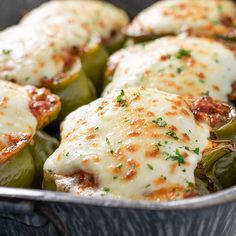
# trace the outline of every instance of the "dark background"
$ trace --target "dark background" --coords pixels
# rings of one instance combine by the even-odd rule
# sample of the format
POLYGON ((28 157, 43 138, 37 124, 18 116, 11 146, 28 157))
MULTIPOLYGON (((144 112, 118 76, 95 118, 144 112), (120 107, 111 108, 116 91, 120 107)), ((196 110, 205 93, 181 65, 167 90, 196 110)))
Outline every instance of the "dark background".
MULTIPOLYGON (((3 29, 10 25, 15 24, 16 24, 23 14, 24 14, 31 9, 36 7, 42 3, 48 1, 46 0, 0 0, 0 29, 3 29)), ((110 0, 112 3, 126 10, 132 18, 134 16, 143 9, 148 6, 157 1, 154 0, 110 0)))

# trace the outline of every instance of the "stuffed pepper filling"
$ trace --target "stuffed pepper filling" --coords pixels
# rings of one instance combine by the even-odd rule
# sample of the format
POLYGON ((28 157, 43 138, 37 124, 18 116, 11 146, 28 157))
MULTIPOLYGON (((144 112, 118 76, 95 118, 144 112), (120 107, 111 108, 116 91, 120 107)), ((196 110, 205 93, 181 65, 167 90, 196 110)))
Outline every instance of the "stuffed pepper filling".
POLYGON ((211 39, 191 37, 184 38, 180 37, 165 37, 148 43, 132 46, 115 53, 110 59, 106 73, 107 78, 112 81, 105 90, 103 94, 108 94, 114 89, 141 86, 149 88, 156 88, 160 90, 181 95, 197 97, 208 95, 218 100, 229 101, 227 100, 235 101, 236 60, 235 53, 235 46, 231 44, 219 42, 211 39))
POLYGON ((44 166, 44 188, 58 190, 86 196, 105 196, 113 198, 140 200, 173 200, 198 195, 195 179, 194 172, 205 151, 214 147, 211 138, 212 126, 218 126, 230 119, 230 108, 226 105, 207 97, 196 100, 159 91, 155 89, 130 88, 128 89, 116 90, 111 94, 78 109, 68 116, 61 126, 61 143, 58 149, 47 160, 44 166))

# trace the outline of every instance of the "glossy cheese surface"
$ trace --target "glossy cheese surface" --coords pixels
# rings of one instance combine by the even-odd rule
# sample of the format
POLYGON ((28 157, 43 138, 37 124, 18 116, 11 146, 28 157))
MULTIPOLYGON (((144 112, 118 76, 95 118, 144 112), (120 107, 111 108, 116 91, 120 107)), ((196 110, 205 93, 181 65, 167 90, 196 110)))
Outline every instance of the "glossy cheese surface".
POLYGON ((118 90, 106 97, 97 100, 92 103, 77 110, 69 115, 62 125, 62 140, 58 150, 47 159, 44 168, 45 176, 49 175, 56 183, 58 190, 71 192, 79 195, 106 196, 117 198, 163 200, 181 199, 188 190, 190 185, 194 184, 194 171, 202 156, 202 152, 209 144, 208 140, 210 129, 208 125, 196 121, 184 98, 177 95, 168 94, 154 89, 130 88, 122 91, 118 90), (91 174, 95 180, 96 186, 85 188, 79 186, 76 176, 81 171, 91 174))
POLYGON ((223 35, 227 34, 229 29, 228 26, 235 20, 236 14, 236 7, 233 1, 223 0, 222 1, 216 0, 164 0, 156 3, 139 14, 133 21, 127 29, 127 33, 132 36, 139 36, 151 34, 159 35, 170 34, 177 34, 186 30, 203 35, 223 35))
POLYGON ((32 113, 29 106, 30 100, 27 90, 23 87, 19 86, 15 84, 3 81, 0 81, 0 162, 3 160, 5 155, 7 156, 9 152, 14 151, 14 149, 29 142, 32 138, 36 130, 37 126, 37 120, 32 113))
POLYGON ((112 81, 105 90, 104 94, 107 94, 114 89, 119 88, 142 86, 150 88, 156 88, 168 92, 183 95, 198 97, 205 95, 209 95, 216 99, 227 101, 229 95, 232 91, 232 84, 236 79, 236 58, 234 52, 222 44, 209 39, 189 37, 188 38, 176 37, 166 37, 156 40, 151 43, 134 46, 123 50, 113 55, 110 60, 108 69, 113 68, 111 79, 112 81))
MULTIPOLYGON (((22 84, 30 84, 36 86, 41 86, 44 80, 60 78, 75 58, 75 50, 78 59, 80 53, 96 49, 103 40, 108 40, 111 34, 115 30, 119 30, 127 24, 128 20, 125 14, 120 10, 108 4, 94 1, 53 1, 43 5, 31 13, 24 19, 22 23, 16 26, 8 28, 0 33, 0 79, 5 80, 10 80, 22 84), (48 19, 48 23, 44 18, 44 15, 48 19), (40 21, 41 17, 42 15, 42 23, 40 21)), ((77 71, 80 70, 80 66, 78 66, 77 71)))
POLYGON ((67 1, 51 1, 42 5, 29 13, 29 14, 25 16, 21 22, 22 24, 33 25, 38 24, 49 25, 54 24, 61 25, 62 29, 70 28, 74 31, 76 27, 81 27, 89 34, 97 34, 97 36, 103 39, 108 39, 111 35, 112 31, 119 31, 128 24, 128 18, 126 13, 122 10, 108 3, 94 0, 89 1, 83 0, 71 0, 67 1))

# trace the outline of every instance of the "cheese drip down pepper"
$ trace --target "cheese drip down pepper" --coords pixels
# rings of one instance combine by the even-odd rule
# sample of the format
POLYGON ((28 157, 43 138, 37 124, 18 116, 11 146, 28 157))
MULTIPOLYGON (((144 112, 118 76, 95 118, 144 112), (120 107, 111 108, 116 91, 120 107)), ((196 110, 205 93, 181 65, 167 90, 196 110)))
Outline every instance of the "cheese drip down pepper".
POLYGON ((21 86, 5 81, 0 81, 0 163, 0 186, 17 187, 40 187, 42 176, 42 167, 46 157, 51 154, 58 144, 57 140, 39 130, 47 124, 55 119, 60 109, 60 105, 59 98, 45 89, 37 89, 31 86, 21 86))
POLYGON ((126 199, 141 200, 173 200, 185 198, 202 194, 210 190, 208 183, 202 176, 196 177, 194 173, 205 152, 219 145, 226 145, 223 141, 218 144, 210 138, 213 127, 218 127, 227 122, 231 119, 230 107, 220 102, 215 101, 209 97, 203 97, 196 100, 159 91, 155 89, 129 88, 114 91, 109 95, 80 108, 69 115, 61 125, 61 143, 56 151, 46 161, 44 167, 44 188, 86 196, 97 196, 126 199))

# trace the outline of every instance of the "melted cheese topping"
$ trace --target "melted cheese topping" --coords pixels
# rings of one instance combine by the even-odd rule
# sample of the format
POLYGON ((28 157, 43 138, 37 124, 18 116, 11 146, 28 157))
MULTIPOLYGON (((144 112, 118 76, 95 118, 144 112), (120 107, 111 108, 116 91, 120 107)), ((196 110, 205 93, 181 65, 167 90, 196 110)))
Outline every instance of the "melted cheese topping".
POLYGON ((105 195, 116 198, 167 200, 181 198, 189 187, 190 183, 194 183, 194 171, 202 155, 202 151, 207 147, 210 127, 205 124, 196 121, 184 98, 176 95, 166 93, 153 89, 146 89, 134 88, 121 91, 116 91, 111 95, 97 100, 92 103, 77 110, 69 115, 62 125, 62 141, 55 153, 48 158, 44 166, 45 176, 49 174, 57 184, 58 189, 64 190, 83 195, 105 195), (81 189, 73 176, 81 170, 94 176, 98 187, 81 189), (175 195, 175 189, 180 189, 179 195, 175 195))
POLYGON ((131 47, 123 50, 115 54, 111 58, 109 63, 111 67, 115 66, 115 71, 111 82, 105 90, 104 95, 116 88, 122 88, 140 86, 151 88, 157 88, 160 90, 172 93, 197 97, 204 95, 209 95, 216 99, 227 101, 227 96, 232 90, 231 84, 236 80, 236 59, 232 51, 220 43, 205 39, 197 38, 166 37, 157 40, 149 44, 144 44, 131 47))
POLYGON ((26 89, 25 88, 9 82, 0 81, 0 163, 2 160, 2 149, 9 147, 9 149, 5 152, 11 152, 12 145, 16 145, 19 141, 19 145, 23 145, 25 141, 29 142, 33 136, 36 130, 37 125, 37 121, 31 111, 29 107, 30 98, 26 89))
POLYGON ((53 1, 43 5, 28 15, 20 25, 6 29, 0 33, 0 79, 7 80, 12 80, 20 84, 29 84, 37 86, 41 86, 43 80, 57 77, 63 72, 70 58, 71 50, 75 47, 82 51, 97 47, 102 41, 111 38, 111 33, 115 30, 119 30, 127 24, 128 20, 124 12, 116 8, 109 4, 93 1, 86 2, 82 1, 53 1))
POLYGON ((32 11, 25 17, 23 19, 21 23, 29 25, 36 25, 40 24, 47 25, 60 25, 64 29, 68 27, 73 31, 79 26, 83 28, 88 34, 97 34, 100 38, 105 39, 109 38, 111 35, 111 31, 118 31, 125 27, 128 23, 128 18, 126 13, 122 10, 108 3, 103 2, 99 1, 86 1, 71 0, 67 1, 51 1, 46 3, 32 11))
POLYGON ((127 33, 132 36, 137 36, 151 34, 159 35, 168 34, 177 34, 183 31, 188 30, 198 33, 202 35, 221 35, 228 34, 228 23, 232 23, 231 20, 234 20, 236 16, 236 9, 235 5, 232 1, 224 0, 220 1, 216 0, 167 0, 165 1, 161 1, 156 3, 152 6, 148 8, 138 15, 127 29, 127 33))

